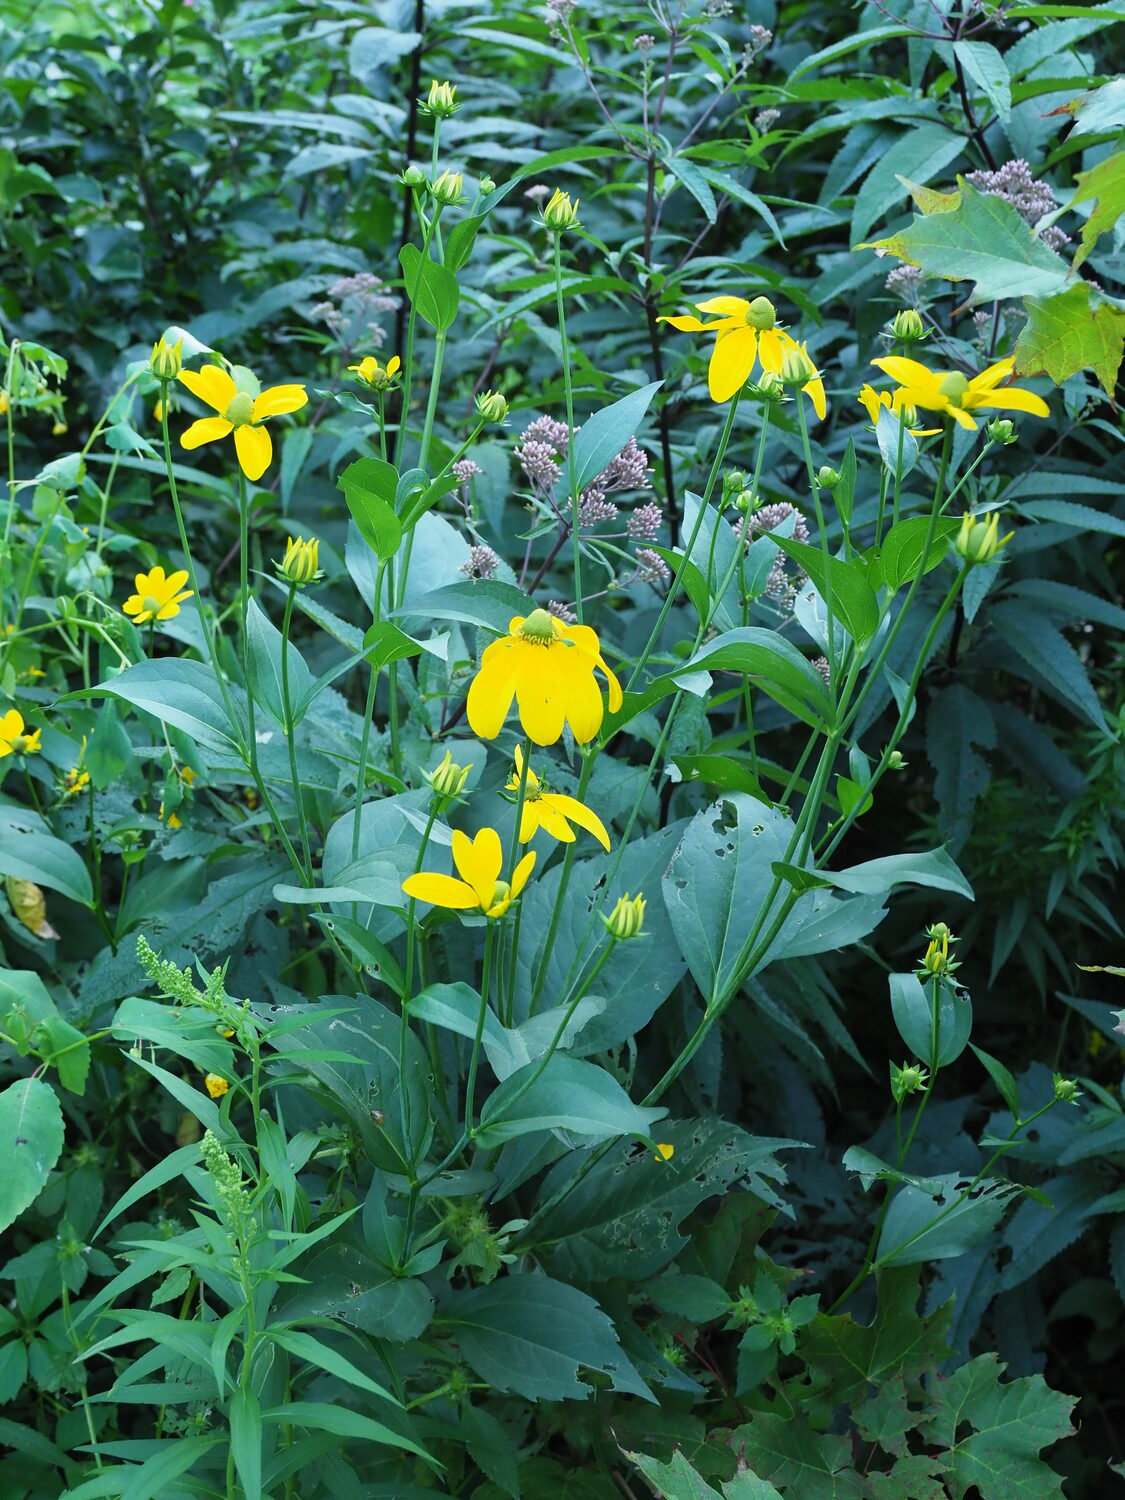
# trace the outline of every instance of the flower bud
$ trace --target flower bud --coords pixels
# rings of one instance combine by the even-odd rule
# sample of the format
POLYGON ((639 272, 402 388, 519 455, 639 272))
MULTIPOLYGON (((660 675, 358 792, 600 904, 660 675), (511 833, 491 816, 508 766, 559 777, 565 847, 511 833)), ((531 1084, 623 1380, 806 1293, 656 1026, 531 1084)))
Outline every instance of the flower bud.
POLYGON ((724 473, 723 480, 723 491, 724 503, 732 503, 732 497, 742 492, 746 488, 747 478, 743 471, 735 470, 729 470, 724 473))
POLYGON ((401 175, 401 180, 404 185, 411 187, 419 187, 425 185, 426 177, 422 168, 416 164, 411 164, 406 167, 401 175))
POLYGON ((316 538, 305 541, 302 537, 287 539, 285 558, 274 563, 282 579, 291 584, 298 587, 317 581, 323 576, 318 567, 318 556, 319 542, 316 538))
POLYGON ((749 303, 745 315, 745 324, 759 331, 771 330, 775 327, 776 319, 776 309, 773 303, 764 296, 758 296, 749 303))
POLYGON ((831 490, 835 488, 839 481, 840 476, 837 470, 828 465, 823 465, 817 472, 817 482, 820 487, 831 490))
POLYGON ((904 343, 913 343, 926 337, 926 331, 920 313, 914 309, 903 309, 896 314, 892 324, 892 331, 894 338, 904 343))
POLYGON ((455 100, 456 86, 449 83, 433 80, 426 101, 421 107, 423 113, 441 118, 447 118, 453 115, 460 107, 455 100))
POLYGON ((898 771, 907 767, 908 763, 900 750, 891 750, 887 760, 887 767, 889 770, 898 771))
POLYGON ((786 348, 783 354, 779 374, 782 385, 802 387, 817 377, 818 372, 802 343, 786 348))
POLYGON ((560 232, 578 226, 578 201, 571 201, 570 195, 557 189, 543 210, 543 221, 549 229, 555 232, 560 232))
POLYGON ((971 565, 987 563, 993 561, 1001 549, 1015 533, 1010 531, 1004 538, 999 537, 999 512, 993 512, 986 521, 974 521, 971 513, 967 512, 962 517, 960 530, 955 541, 955 551, 971 565))
POLYGON ((763 373, 757 383, 757 392, 766 400, 772 402, 781 401, 784 395, 784 384, 781 376, 773 372, 768 371, 763 373))
POLYGON ((443 759, 435 769, 423 775, 437 796, 449 799, 459 796, 463 791, 472 763, 462 767, 453 762, 451 752, 447 750, 443 759))
POLYGON ((183 338, 171 346, 162 338, 154 344, 150 360, 150 369, 155 378, 165 384, 177 378, 182 367, 182 354, 183 338))
POLYGON ((1077 1103, 1082 1094, 1075 1081, 1067 1079, 1056 1073, 1053 1078, 1054 1099, 1061 1102, 1077 1103))
POLYGON ((482 196, 486 196, 495 191, 497 185, 494 179, 487 175, 480 177, 478 185, 479 192, 482 196))
POLYGON ((610 937, 616 941, 628 940, 641 935, 646 901, 643 894, 639 893, 636 897, 630 899, 627 895, 620 897, 611 915, 602 918, 610 937))
POLYGON ((917 408, 911 405, 903 404, 898 407, 898 415, 899 419, 908 430, 916 427, 919 419, 917 408))
POLYGON ((436 202, 445 206, 454 206, 464 202, 463 187, 463 173, 446 171, 443 172, 437 180, 430 185, 430 192, 436 202))
POLYGON ((943 977, 952 975, 960 965, 950 957, 950 944, 957 941, 946 923, 940 922, 927 927, 926 932, 930 940, 926 953, 921 961, 919 972, 925 976, 943 977))
POLYGON ((475 404, 477 413, 484 421, 499 424, 505 424, 509 411, 508 401, 500 393, 489 390, 477 396, 475 404))
POLYGON ((989 439, 996 444, 1009 445, 1018 441, 1018 435, 1014 423, 1008 418, 994 418, 987 423, 986 432, 989 439))
POLYGON ((733 508, 743 515, 758 509, 758 501, 756 493, 751 489, 743 489, 734 497, 732 502, 733 508))
POLYGON ((52 427, 52 435, 57 437, 65 434, 68 430, 68 424, 60 418, 56 420, 52 427))
POLYGON ((890 1068, 891 1093, 897 1105, 908 1095, 918 1092, 925 1087, 928 1077, 928 1070, 920 1064, 905 1064, 900 1068, 891 1063, 890 1068))

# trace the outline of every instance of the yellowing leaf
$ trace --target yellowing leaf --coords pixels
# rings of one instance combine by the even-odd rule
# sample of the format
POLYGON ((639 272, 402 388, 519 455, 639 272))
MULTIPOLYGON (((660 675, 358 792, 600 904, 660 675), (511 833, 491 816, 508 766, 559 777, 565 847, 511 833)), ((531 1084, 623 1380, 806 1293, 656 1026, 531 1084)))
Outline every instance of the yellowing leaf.
POLYGON ((58 938, 59 934, 47 920, 44 891, 32 881, 6 875, 4 883, 6 893, 14 915, 34 936, 45 940, 58 938))
POLYGON ((924 273, 952 281, 971 280, 977 284, 965 305, 1028 296, 1046 297, 1063 290, 1070 275, 1065 262, 1037 239, 1016 209, 1001 198, 984 194, 960 177, 960 202, 956 207, 916 217, 910 227, 887 239, 856 247, 880 249, 922 269, 924 273))
POLYGON ((1093 369, 1106 393, 1112 399, 1125 345, 1125 307, 1099 298, 1092 301, 1090 284, 1081 280, 1064 292, 1048 298, 1027 298, 1028 321, 1020 334, 1015 350, 1017 371, 1021 376, 1044 372, 1058 384, 1082 369, 1093 369))
POLYGON ((944 192, 918 184, 899 174, 899 180, 910 194, 920 213, 927 216, 937 213, 952 212, 959 208, 961 200, 960 191, 944 192))
POLYGON ((1072 269, 1077 269, 1087 258, 1099 236, 1113 227, 1125 212, 1125 152, 1117 152, 1076 177, 1077 190, 1068 207, 1072 208, 1078 203, 1095 201, 1097 205, 1090 214, 1082 230, 1080 246, 1074 257, 1072 269))

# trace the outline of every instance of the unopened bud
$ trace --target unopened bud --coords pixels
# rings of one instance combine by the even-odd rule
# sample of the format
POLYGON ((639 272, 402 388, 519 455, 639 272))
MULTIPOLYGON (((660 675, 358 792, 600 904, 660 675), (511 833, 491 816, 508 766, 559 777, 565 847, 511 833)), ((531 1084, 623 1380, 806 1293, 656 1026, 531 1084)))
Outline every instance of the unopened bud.
POLYGON ((835 488, 839 481, 840 476, 837 470, 830 466, 824 464, 817 472, 817 482, 820 487, 831 490, 835 488))
POLYGON ((891 1063, 890 1068, 891 1093, 897 1105, 907 1096, 925 1088, 928 1077, 928 1070, 920 1064, 905 1064, 900 1068, 891 1063))
POLYGON ((578 225, 578 200, 572 201, 569 194, 557 189, 543 210, 543 221, 549 229, 555 232, 562 232, 578 225))
POLYGON ((150 360, 150 369, 155 378, 164 383, 175 381, 182 367, 182 353, 183 339, 178 340, 174 345, 168 345, 162 337, 154 344, 150 360))
POLYGON ((903 309, 896 314, 892 324, 892 333, 895 338, 904 343, 913 343, 926 337, 926 331, 920 313, 914 309, 903 309))
POLYGON ((1077 1103, 1082 1094, 1075 1081, 1067 1079, 1056 1073, 1053 1077, 1054 1098, 1061 1102, 1077 1103))
POLYGON ((1014 423, 1008 418, 994 418, 987 423, 986 430, 987 436, 992 442, 1003 445, 1009 445, 1018 441, 1018 435, 1014 423))
POLYGON ((405 186, 418 187, 425 185, 426 179, 424 170, 418 164, 410 164, 404 170, 401 176, 401 180, 405 186))
POLYGON ((975 521, 970 513, 966 512, 962 518, 960 530, 955 542, 955 551, 971 565, 983 564, 993 561, 1001 549, 1015 533, 1009 532, 1004 538, 999 537, 999 512, 993 512, 986 521, 975 521))
POLYGON ((430 186, 430 193, 436 201, 444 206, 454 206, 464 201, 463 190, 463 173, 446 171, 430 186))
POLYGON ((768 371, 763 373, 757 383, 757 392, 766 400, 770 402, 777 402, 782 400, 784 395, 784 383, 780 375, 768 371))
POLYGON ((903 756, 901 751, 896 749, 891 751, 887 759, 887 769, 896 771, 901 770, 907 767, 908 763, 903 756))
POLYGON ((617 941, 623 941, 641 936, 646 902, 642 894, 630 899, 627 895, 620 897, 611 915, 602 918, 610 937, 617 941))
POLYGON ((490 176, 486 175, 480 178, 478 186, 480 194, 485 197, 495 191, 497 184, 490 176))
POLYGON ((300 587, 316 581, 323 576, 319 570, 318 561, 319 540, 315 539, 305 540, 300 537, 287 539, 285 556, 283 560, 274 564, 282 579, 295 586, 300 587))
POLYGON ((435 80, 431 82, 426 102, 421 106, 423 113, 442 118, 447 118, 454 114, 460 106, 455 102, 456 86, 446 82, 439 82, 435 80))
POLYGON ((786 348, 783 354, 779 373, 782 385, 802 387, 817 377, 818 372, 802 343, 786 348))
POLYGON ((509 412, 509 405, 504 396, 499 393, 490 390, 478 395, 475 404, 478 415, 485 421, 500 424, 505 423, 509 412))
POLYGON ((447 750, 443 760, 431 771, 425 774, 425 778, 437 796, 449 799, 459 796, 463 790, 469 773, 472 768, 471 763, 462 767, 453 762, 451 752, 447 750))
POLYGON ((927 950, 920 964, 920 974, 938 977, 951 976, 960 965, 950 957, 950 944, 957 941, 946 923, 938 922, 925 929, 930 940, 927 950))

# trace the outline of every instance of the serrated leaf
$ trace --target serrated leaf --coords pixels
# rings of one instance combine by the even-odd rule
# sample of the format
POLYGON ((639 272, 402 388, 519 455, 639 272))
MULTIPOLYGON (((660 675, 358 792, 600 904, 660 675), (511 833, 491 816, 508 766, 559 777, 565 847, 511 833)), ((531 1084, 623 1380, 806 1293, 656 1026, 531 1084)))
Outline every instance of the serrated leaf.
POLYGON ((1042 615, 1026 605, 1013 601, 1000 603, 991 610, 990 622, 1002 639, 1033 671, 1036 679, 1100 730, 1108 732, 1103 710, 1079 655, 1061 633, 1044 622, 1042 615))
POLYGON ((1072 262, 1072 269, 1076 270, 1086 260, 1099 236, 1115 227, 1125 212, 1125 151, 1119 151, 1105 158, 1089 170, 1076 175, 1077 190, 1068 208, 1072 209, 1079 203, 1094 201, 1096 206, 1089 215, 1082 229, 1081 242, 1072 262))
POLYGON ((934 793, 938 803, 938 826, 941 834, 958 850, 970 834, 975 803, 988 787, 990 776, 988 764, 975 747, 993 749, 997 741, 996 726, 987 704, 961 683, 938 691, 929 705, 926 723, 926 754, 935 772, 934 793))
POLYGON ((40 1079, 26 1078, 12 1084, 0 1094, 0 1149, 6 1167, 0 1179, 0 1230, 6 1230, 38 1195, 61 1154, 64 1142, 63 1116, 57 1096, 51 1086, 40 1079))
POLYGON ((1002 55, 997 48, 986 42, 961 40, 951 43, 951 51, 965 72, 970 77, 990 103, 1001 121, 1007 124, 1011 115, 1011 79, 1002 55))
POLYGON ((759 1476, 784 1487, 799 1500, 866 1500, 866 1482, 853 1466, 849 1439, 812 1430, 799 1412, 784 1416, 759 1411, 750 1423, 736 1429, 730 1435, 731 1445, 759 1476))
POLYGON ((1125 343, 1125 307, 1100 297, 1086 281, 1080 281, 1065 291, 1047 298, 1027 298, 1028 321, 1021 330, 1015 349, 1017 372, 1023 376, 1044 372, 1058 385, 1082 369, 1091 368, 1109 397, 1113 398, 1125 343))
POLYGON ((855 198, 851 228, 852 243, 862 239, 915 186, 911 179, 924 180, 935 177, 960 155, 966 143, 966 137, 954 133, 936 121, 924 121, 897 140, 892 148, 884 153, 867 177, 855 198))
POLYGON ((985 195, 960 178, 961 201, 955 210, 916 218, 911 226, 895 236, 858 247, 885 250, 922 269, 923 273, 952 281, 973 280, 976 284, 965 305, 1025 296, 1047 297, 1064 289, 1070 275, 1066 263, 1037 239, 1015 207, 996 196, 985 195))

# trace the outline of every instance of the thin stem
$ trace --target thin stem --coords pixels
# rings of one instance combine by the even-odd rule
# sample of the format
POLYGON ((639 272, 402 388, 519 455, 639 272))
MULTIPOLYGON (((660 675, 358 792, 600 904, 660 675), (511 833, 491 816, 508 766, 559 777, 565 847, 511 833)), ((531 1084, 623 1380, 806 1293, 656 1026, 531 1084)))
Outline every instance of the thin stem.
POLYGON ((281 660, 282 698, 285 732, 289 759, 293 797, 297 812, 306 884, 311 887, 313 883, 311 844, 298 766, 289 671, 290 633, 293 608, 297 585, 291 581, 286 601, 282 629, 281 660))
POLYGON ((557 314, 560 339, 568 437, 566 456, 566 470, 571 509, 571 530, 573 578, 575 606, 579 624, 584 622, 583 593, 581 574, 582 565, 579 514, 580 503, 576 480, 576 469, 574 427, 573 377, 566 329, 565 302, 563 292, 561 250, 562 232, 556 229, 553 233, 553 253, 557 314))

